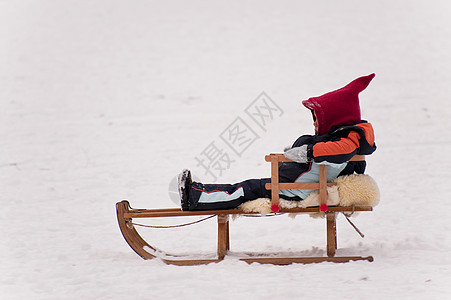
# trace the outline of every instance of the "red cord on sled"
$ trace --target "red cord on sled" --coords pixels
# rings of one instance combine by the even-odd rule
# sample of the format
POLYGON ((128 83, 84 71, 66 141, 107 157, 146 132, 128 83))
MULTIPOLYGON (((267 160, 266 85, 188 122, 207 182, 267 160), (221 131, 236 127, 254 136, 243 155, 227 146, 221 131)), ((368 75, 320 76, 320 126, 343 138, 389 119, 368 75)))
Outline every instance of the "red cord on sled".
POLYGON ((273 204, 271 207, 271 211, 275 213, 279 212, 280 209, 278 204, 273 204))

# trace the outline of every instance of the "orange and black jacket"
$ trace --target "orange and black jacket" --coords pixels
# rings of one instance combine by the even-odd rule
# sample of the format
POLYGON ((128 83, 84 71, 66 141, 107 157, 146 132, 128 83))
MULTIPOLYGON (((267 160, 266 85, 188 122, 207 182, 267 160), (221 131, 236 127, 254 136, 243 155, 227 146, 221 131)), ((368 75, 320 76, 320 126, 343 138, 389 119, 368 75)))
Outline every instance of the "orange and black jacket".
MULTIPOLYGON (((309 160, 319 163, 325 161, 333 163, 343 163, 348 161, 355 155, 370 155, 376 150, 375 137, 373 127, 369 122, 363 120, 353 124, 334 127, 326 134, 318 136, 316 135, 304 135, 297 139, 292 147, 298 147, 307 144, 307 153, 309 160)), ((363 173, 366 166, 365 162, 349 162, 348 165, 341 175, 355 173, 363 173)))

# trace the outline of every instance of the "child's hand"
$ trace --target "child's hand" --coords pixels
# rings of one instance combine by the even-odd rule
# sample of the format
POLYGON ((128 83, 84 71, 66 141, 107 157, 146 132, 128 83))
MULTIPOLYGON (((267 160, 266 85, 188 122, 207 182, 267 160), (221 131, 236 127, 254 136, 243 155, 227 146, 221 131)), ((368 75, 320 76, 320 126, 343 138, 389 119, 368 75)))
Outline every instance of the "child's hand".
POLYGON ((299 163, 306 163, 308 162, 307 151, 307 145, 303 145, 299 147, 292 148, 284 152, 284 156, 287 158, 299 163))

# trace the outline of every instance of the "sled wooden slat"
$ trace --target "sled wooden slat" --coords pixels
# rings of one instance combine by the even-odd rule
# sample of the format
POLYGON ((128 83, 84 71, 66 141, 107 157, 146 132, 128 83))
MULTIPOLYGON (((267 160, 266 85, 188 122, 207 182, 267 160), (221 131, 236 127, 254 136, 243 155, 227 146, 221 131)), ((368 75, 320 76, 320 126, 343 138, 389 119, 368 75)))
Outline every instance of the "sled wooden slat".
MULTIPOLYGON (((183 266, 208 264, 222 261, 227 255, 230 245, 229 215, 261 215, 257 213, 246 213, 240 209, 196 211, 183 211, 179 208, 141 209, 132 209, 127 200, 116 203, 117 218, 120 230, 125 240, 136 253, 144 259, 160 258, 167 264, 183 266), (199 216, 210 216, 213 215, 217 217, 218 230, 217 257, 212 259, 185 259, 181 257, 170 259, 158 255, 159 251, 144 240, 135 228, 133 219, 140 218, 182 217, 199 216)), ((340 263, 359 260, 373 261, 373 257, 369 256, 364 257, 358 256, 335 257, 337 246, 336 223, 337 212, 352 212, 373 211, 371 206, 352 206, 348 207, 336 206, 329 206, 325 212, 326 226, 326 250, 327 256, 323 257, 279 257, 275 256, 245 257, 237 258, 248 263, 254 263, 284 265, 295 263, 309 263, 332 262, 340 263)), ((278 204, 279 198, 278 193, 280 189, 320 189, 320 203, 326 203, 327 195, 327 186, 331 186, 335 183, 327 183, 327 170, 325 165, 320 165, 320 177, 318 183, 278 183, 278 166, 280 162, 289 162, 290 160, 285 158, 283 154, 266 155, 265 160, 271 162, 271 182, 264 187, 271 189, 272 195, 271 204, 278 204)), ((319 212, 319 207, 280 209, 278 213, 289 213, 293 214, 310 213, 315 213, 319 212)), ((364 156, 355 156, 352 160, 364 160, 364 156)))
POLYGON ((326 237, 327 241, 327 256, 330 257, 334 257, 337 248, 336 227, 336 213, 327 212, 326 215, 326 221, 327 233, 326 237))
POLYGON ((323 205, 327 203, 327 167, 324 165, 320 165, 319 168, 319 186, 320 184, 319 191, 319 199, 320 205, 323 205))
POLYGON ((270 158, 271 166, 271 184, 270 182, 271 190, 271 207, 274 205, 278 205, 279 203, 279 161, 280 157, 275 156, 271 156, 270 158))
POLYGON ((239 260, 244 261, 250 264, 253 263, 267 264, 282 265, 289 265, 295 263, 301 263, 305 264, 326 262, 343 263, 353 261, 365 260, 371 262, 375 259, 371 256, 364 257, 358 256, 346 256, 342 257, 269 257, 247 258, 243 258, 239 260))
POLYGON ((218 255, 218 259, 224 259, 226 253, 229 249, 229 216, 227 215, 222 214, 217 216, 218 226, 218 249, 217 251, 218 255))
MULTIPOLYGON (((300 183, 279 183, 279 189, 319 189, 320 187, 319 183, 304 183, 298 182, 300 183)), ((271 183, 267 183, 266 185, 265 183, 265 188, 269 190, 270 188, 271 190, 271 183)), ((327 183, 327 185, 328 187, 336 185, 336 183, 327 183)))
MULTIPOLYGON (((132 209, 124 213, 124 218, 144 218, 167 217, 176 217, 199 216, 219 215, 223 214, 232 215, 260 215, 260 213, 247 213, 240 209, 220 210, 194 211, 183 211, 177 208, 172 209, 174 210, 169 211, 165 210, 151 209, 141 209, 137 211, 132 209)), ((329 211, 334 212, 345 212, 372 211, 372 207, 368 206, 350 206, 346 207, 338 206, 329 206, 329 211)), ((302 208, 280 209, 279 213, 311 213, 318 212, 318 207, 308 207, 306 208, 302 208)))

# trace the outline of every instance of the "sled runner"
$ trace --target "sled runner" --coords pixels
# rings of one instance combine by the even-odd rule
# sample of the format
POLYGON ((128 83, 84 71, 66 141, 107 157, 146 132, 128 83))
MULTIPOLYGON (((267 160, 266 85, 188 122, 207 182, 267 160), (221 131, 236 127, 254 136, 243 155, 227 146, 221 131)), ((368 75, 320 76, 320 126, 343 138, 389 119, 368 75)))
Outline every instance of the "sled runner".
MULTIPOLYGON (((248 213, 240 209, 193 211, 183 211, 179 208, 155 209, 131 209, 128 201, 124 200, 116 204, 118 223, 123 236, 131 248, 144 259, 161 258, 166 264, 179 265, 198 265, 218 262, 224 259, 230 247, 229 226, 229 215, 260 215, 260 213, 248 213), (183 216, 216 216, 218 225, 218 241, 216 258, 208 259, 186 259, 182 257, 171 257, 162 253, 143 239, 135 228, 132 219, 144 218, 180 217, 183 216)), ((335 253, 337 248, 336 217, 338 213, 349 213, 365 211, 372 211, 372 206, 327 206, 327 186, 331 186, 337 183, 327 183, 327 170, 325 165, 320 165, 319 183, 279 183, 278 170, 279 163, 291 161, 282 154, 270 154, 265 157, 266 161, 271 162, 271 183, 267 184, 266 188, 271 190, 272 195, 271 202, 271 211, 278 214, 288 213, 292 214, 313 213, 324 212, 326 223, 326 243, 327 257, 304 257, 254 256, 250 255, 239 259, 248 263, 255 262, 265 264, 287 265, 294 263, 345 262, 361 260, 373 261, 373 257, 351 256, 337 257, 335 253), (279 208, 279 189, 318 189, 320 203, 319 207, 295 208, 279 208)), ((351 161, 364 160, 364 156, 354 156, 351 161)))

